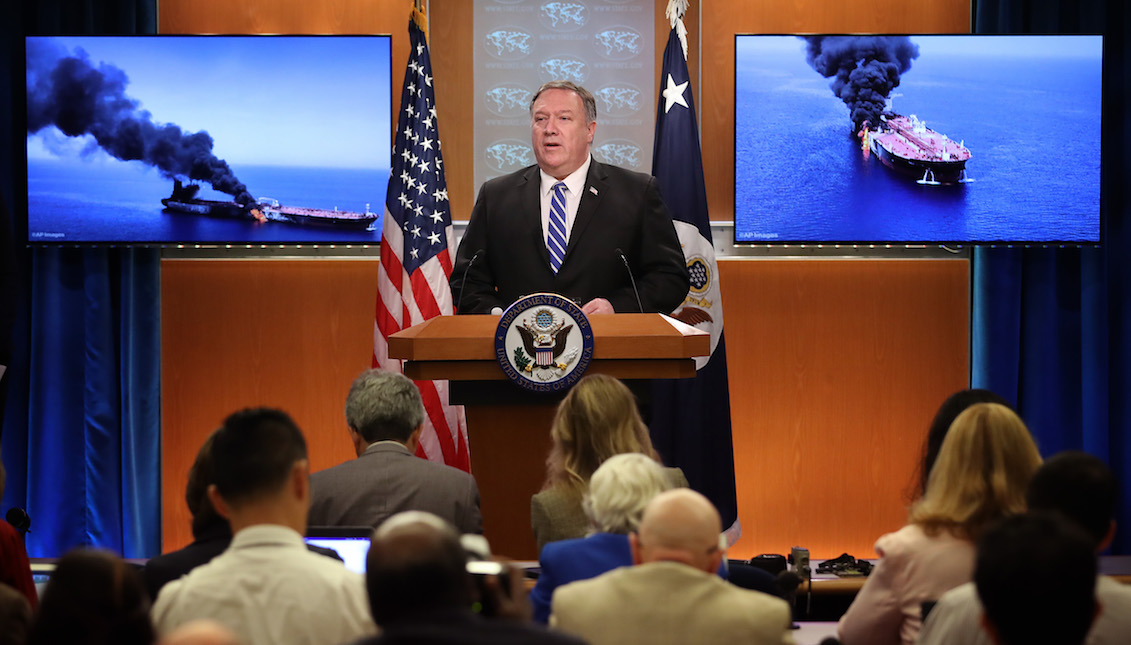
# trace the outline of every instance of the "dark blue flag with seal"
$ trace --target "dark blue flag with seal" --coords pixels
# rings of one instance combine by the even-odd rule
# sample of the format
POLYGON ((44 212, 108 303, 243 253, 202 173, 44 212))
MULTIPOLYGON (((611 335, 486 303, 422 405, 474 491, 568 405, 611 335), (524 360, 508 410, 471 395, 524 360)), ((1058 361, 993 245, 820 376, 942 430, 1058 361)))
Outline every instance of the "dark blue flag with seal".
POLYGON ((697 359, 697 377, 690 379, 657 380, 653 382, 650 431, 655 446, 667 464, 682 468, 692 488, 707 496, 719 511, 730 542, 736 541, 742 530, 737 515, 729 393, 721 297, 709 218, 696 117, 684 47, 677 29, 682 30, 682 22, 675 20, 665 49, 656 122, 652 171, 673 217, 692 280, 686 299, 672 314, 677 319, 712 334, 712 355, 697 359))

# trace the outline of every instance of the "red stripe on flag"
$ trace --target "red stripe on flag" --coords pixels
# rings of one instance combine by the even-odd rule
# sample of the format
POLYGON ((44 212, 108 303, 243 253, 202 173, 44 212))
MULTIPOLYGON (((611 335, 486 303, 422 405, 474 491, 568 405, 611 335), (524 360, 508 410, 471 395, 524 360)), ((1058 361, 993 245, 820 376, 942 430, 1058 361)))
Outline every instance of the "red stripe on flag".
POLYGON ((425 410, 431 422, 443 455, 443 459, 446 464, 467 470, 467 466, 456 464, 458 452, 444 412, 443 405, 433 381, 416 381, 423 399, 425 410))
POLYGON ((414 300, 423 320, 426 320, 441 315, 441 313, 432 290, 432 287, 421 270, 418 270, 410 276, 414 300))

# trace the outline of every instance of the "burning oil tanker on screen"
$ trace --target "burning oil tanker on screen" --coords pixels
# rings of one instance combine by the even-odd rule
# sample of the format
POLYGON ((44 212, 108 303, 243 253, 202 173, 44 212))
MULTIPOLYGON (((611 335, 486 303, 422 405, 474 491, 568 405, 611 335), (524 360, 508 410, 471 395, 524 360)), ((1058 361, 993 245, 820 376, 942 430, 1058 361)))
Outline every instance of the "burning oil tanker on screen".
POLYGON ((167 210, 184 213, 242 219, 253 219, 261 223, 274 222, 353 229, 367 229, 376 221, 378 214, 370 211, 367 203, 365 212, 344 211, 280 205, 277 200, 262 197, 254 202, 240 203, 236 200, 228 201, 206 200, 195 198, 200 187, 196 184, 185 185, 179 180, 174 180, 174 188, 170 197, 160 200, 167 210))
POLYGON ((860 139, 866 160, 872 152, 887 167, 926 185, 945 185, 969 182, 965 167, 972 154, 962 142, 955 142, 943 134, 929 128, 914 115, 904 116, 891 111, 890 98, 893 89, 899 85, 901 74, 909 70, 913 60, 919 56, 919 48, 906 36, 806 36, 806 57, 811 67, 824 76, 833 80, 829 87, 850 109, 854 132, 860 139))
POLYGON ((859 133, 865 157, 871 152, 888 168, 913 178, 921 185, 946 185, 974 181, 967 177, 965 166, 972 154, 962 142, 955 142, 943 134, 929 128, 913 114, 909 117, 886 111, 880 114, 880 127, 871 130, 869 121, 865 121, 859 133))
POLYGON ((161 201, 169 211, 232 218, 248 218, 263 222, 286 222, 295 224, 367 229, 379 218, 367 208, 364 213, 280 205, 277 201, 265 198, 256 200, 226 162, 215 155, 213 138, 205 131, 190 132, 175 124, 155 122, 152 114, 126 92, 129 77, 121 68, 106 62, 95 62, 81 47, 71 50, 57 43, 34 39, 27 42, 27 131, 29 136, 52 126, 68 137, 87 137, 106 154, 121 161, 139 161, 158 170, 164 178, 175 180, 172 195, 161 201), (181 177, 193 182, 206 182, 216 190, 233 196, 231 202, 196 199, 199 183, 182 184, 181 177))

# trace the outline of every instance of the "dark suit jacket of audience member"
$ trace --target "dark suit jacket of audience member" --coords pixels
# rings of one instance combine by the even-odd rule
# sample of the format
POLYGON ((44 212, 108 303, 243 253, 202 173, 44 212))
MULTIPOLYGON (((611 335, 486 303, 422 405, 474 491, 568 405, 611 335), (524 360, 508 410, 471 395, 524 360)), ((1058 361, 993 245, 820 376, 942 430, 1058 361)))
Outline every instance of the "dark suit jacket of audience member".
POLYGON ((155 600, 162 587, 169 582, 178 579, 198 566, 208 562, 228 548, 232 538, 230 527, 226 522, 208 528, 190 544, 181 549, 150 558, 142 570, 142 577, 151 600, 155 600))
POLYGON ((548 543, 540 552, 540 575, 530 594, 534 621, 545 624, 550 614, 552 596, 555 589, 568 583, 591 578, 619 567, 634 564, 627 535, 608 533, 598 533, 587 537, 548 543))
MULTIPOLYGON (((197 567, 207 563, 227 549, 233 539, 230 526, 225 522, 208 528, 190 544, 182 549, 150 558, 142 569, 142 578, 151 601, 155 601, 161 589, 164 585, 185 575, 197 567)), ((340 560, 340 555, 332 549, 307 545, 309 551, 340 560)))
POLYGON ((458 469, 416 457, 402 445, 395 442, 381 442, 368 447, 361 457, 311 475, 312 501, 309 516, 309 526, 370 526, 375 528, 391 515, 408 510, 417 510, 430 512, 450 522, 462 533, 483 533, 478 487, 471 475, 458 469))
MULTIPOLYGON (((584 537, 591 529, 589 522, 582 508, 580 497, 559 487, 544 490, 534 495, 531 501, 531 517, 533 530, 539 552, 548 542, 584 537)), ((680 468, 664 468, 669 481, 673 488, 688 487, 688 481, 680 468)))
POLYGON ((447 645, 451 644, 490 645, 583 645, 584 641, 572 636, 549 630, 539 625, 524 624, 504 619, 483 618, 469 611, 439 611, 429 613, 410 621, 405 621, 392 625, 381 625, 382 633, 377 636, 360 642, 355 645, 447 645))

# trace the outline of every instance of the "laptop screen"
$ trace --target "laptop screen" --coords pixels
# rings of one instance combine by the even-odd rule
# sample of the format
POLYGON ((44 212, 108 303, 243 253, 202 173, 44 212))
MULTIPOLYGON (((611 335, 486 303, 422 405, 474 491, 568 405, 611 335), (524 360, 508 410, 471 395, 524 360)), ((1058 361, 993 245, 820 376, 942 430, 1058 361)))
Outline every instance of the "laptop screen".
POLYGON ((308 545, 330 549, 337 553, 349 570, 364 574, 366 570, 366 559, 370 544, 370 537, 372 533, 372 527, 338 527, 310 526, 307 531, 305 541, 308 545))

